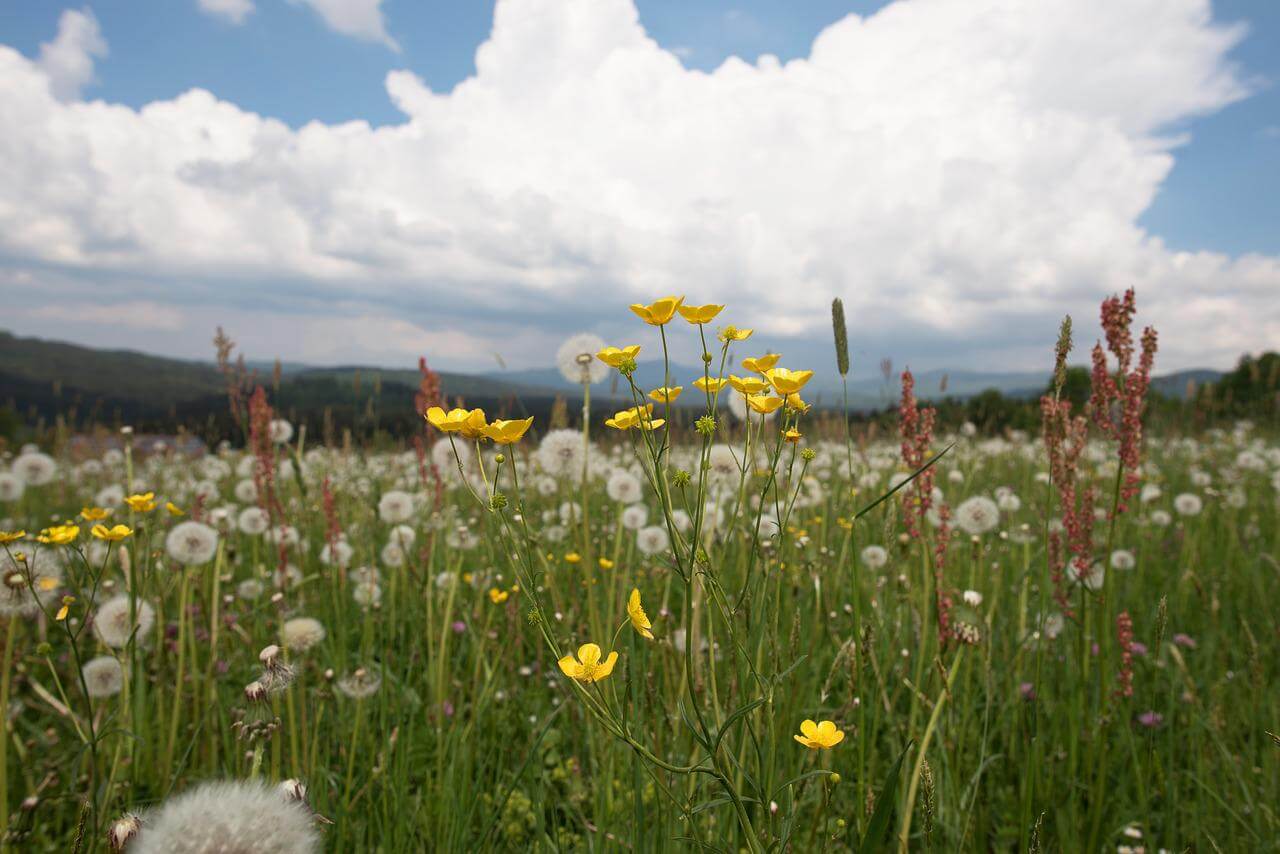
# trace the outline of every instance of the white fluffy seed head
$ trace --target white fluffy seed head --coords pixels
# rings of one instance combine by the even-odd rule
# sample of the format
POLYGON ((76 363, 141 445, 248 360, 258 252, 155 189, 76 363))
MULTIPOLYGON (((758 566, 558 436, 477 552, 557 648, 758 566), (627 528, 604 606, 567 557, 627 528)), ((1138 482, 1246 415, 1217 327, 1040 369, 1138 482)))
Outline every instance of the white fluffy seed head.
POLYGON ((126 646, 135 624, 137 629, 137 643, 141 645, 145 643, 154 625, 154 609, 146 601, 138 600, 135 606, 135 621, 131 624, 129 598, 127 594, 120 594, 104 602, 99 608, 94 617, 93 628, 96 635, 107 646, 118 649, 126 646))
POLYGON ((293 652, 304 652, 320 644, 327 635, 326 630, 321 622, 311 617, 296 617, 286 621, 281 628, 281 642, 285 648, 293 652))
POLYGON ((200 522, 190 520, 176 525, 169 533, 166 539, 166 549, 171 558, 184 565, 199 565, 211 561, 217 551, 218 535, 215 529, 200 522))
POLYGON ((169 800, 142 821, 142 826, 130 848, 130 854, 221 854, 225 852, 254 852, 258 854, 308 854, 321 850, 321 839, 312 814, 304 803, 286 796, 282 791, 257 781, 224 781, 201 784, 169 800))
POLYGON ((116 695, 123 689, 123 671, 119 662, 114 656, 100 656, 92 659, 85 663, 82 669, 85 685, 90 698, 103 698, 116 695))

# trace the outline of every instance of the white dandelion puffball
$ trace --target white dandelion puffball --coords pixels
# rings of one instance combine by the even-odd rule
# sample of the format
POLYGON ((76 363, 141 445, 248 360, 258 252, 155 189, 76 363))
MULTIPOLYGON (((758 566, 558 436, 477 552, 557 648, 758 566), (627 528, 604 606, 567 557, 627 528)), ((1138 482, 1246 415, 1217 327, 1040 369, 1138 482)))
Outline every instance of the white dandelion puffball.
POLYGON ((60 563, 46 556, 36 559, 23 569, 8 552, 0 550, 0 617, 31 617, 39 613, 41 606, 48 607, 57 597, 61 590, 63 569, 60 563))
POLYGON ((270 524, 269 515, 260 507, 247 507, 240 513, 237 520, 237 527, 243 533, 254 536, 259 536, 266 532, 270 524))
POLYGON ((310 854, 321 851, 322 841, 315 818, 307 805, 260 781, 215 781, 201 784, 165 802, 157 809, 143 817, 141 829, 128 848, 129 854, 224 854, 228 852, 253 852, 257 854, 310 854))
POLYGON ((294 430, 293 426, 289 421, 282 419, 274 419, 270 422, 269 429, 269 436, 272 442, 279 445, 288 443, 292 438, 294 434, 294 430))
POLYGON ((637 531, 644 527, 648 521, 648 511, 645 505, 637 503, 629 506, 624 509, 621 515, 621 522, 624 528, 637 531))
POLYGON ((581 476, 583 463, 583 438, 580 432, 569 429, 551 430, 544 436, 534 456, 542 471, 554 477, 581 476))
POLYGON ((740 478, 741 471, 738 458, 732 448, 725 444, 717 444, 712 446, 708 454, 708 473, 710 481, 715 484, 720 485, 737 482, 740 478))
POLYGON ((380 553, 380 559, 382 564, 389 567, 396 568, 402 567, 405 562, 405 553, 402 547, 396 542, 388 542, 382 549, 380 553))
POLYGON ((89 698, 103 698, 116 695, 123 689, 123 670, 118 660, 112 656, 98 656, 85 663, 82 669, 82 673, 89 698))
POLYGON ((960 503, 955 510, 954 519, 957 526, 966 533, 973 535, 983 534, 992 530, 1000 523, 999 508, 995 502, 984 496, 973 496, 960 503))
POLYGON ((35 486, 44 485, 52 481, 57 471, 57 464, 53 458, 46 454, 38 452, 24 452, 15 459, 11 467, 12 473, 19 477, 26 485, 35 486))
POLYGON ((609 478, 606 485, 607 493, 612 500, 624 504, 630 504, 639 500, 642 496, 642 486, 640 480, 631 472, 624 470, 617 470, 609 478))
POLYGON ((352 595, 355 602, 362 607, 367 608, 375 606, 380 603, 382 596, 382 590, 379 584, 371 581, 356 584, 352 590, 352 595))
POLYGON ((888 561, 888 553, 884 547, 877 545, 868 545, 861 551, 860 558, 862 562, 868 569, 877 570, 884 567, 888 561))
POLYGON ((25 490, 25 483, 21 477, 11 472, 0 472, 0 502, 14 502, 21 498, 25 490))
POLYGON ((381 676, 377 673, 363 668, 359 668, 351 674, 341 678, 334 684, 338 692, 349 698, 360 700, 371 696, 379 690, 381 683, 381 676))
POLYGON ((238 583, 236 589, 236 595, 241 599, 249 601, 259 598, 265 591, 265 586, 261 580, 254 578, 246 579, 238 583))
POLYGON ((237 501, 246 504, 251 504, 257 501, 258 497, 258 490, 255 482, 251 479, 243 479, 238 481, 234 489, 234 495, 237 501))
POLYGON ((354 548, 344 539, 338 539, 332 543, 326 543, 322 548, 319 555, 320 562, 326 565, 335 565, 341 567, 348 567, 354 555, 354 548))
POLYGON ((1166 527, 1171 524, 1172 519, 1169 513, 1162 509, 1158 509, 1151 512, 1150 517, 1151 523, 1159 527, 1166 527))
POLYGON ((166 538, 166 549, 171 558, 184 565, 197 565, 206 563, 214 557, 218 544, 218 535, 215 529, 200 522, 190 520, 177 525, 171 530, 166 538))
POLYGON ((412 495, 406 492, 397 490, 392 490, 383 494, 378 505, 379 516, 382 521, 389 524, 395 524, 405 522, 412 517, 414 509, 414 501, 412 495))
POLYGON ((296 617, 285 621, 281 628, 280 637, 282 645, 291 652, 304 652, 313 648, 325 640, 327 633, 321 621, 308 617, 296 617))
MULTIPOLYGON (((96 636, 107 646, 118 649, 124 647, 128 644, 133 628, 130 619, 130 603, 128 594, 120 594, 104 602, 95 613, 92 626, 96 636)), ((140 645, 145 643, 154 625, 154 610, 150 604, 142 600, 137 600, 135 605, 136 627, 136 642, 140 645)))
POLYGON ((1068 575, 1074 583, 1082 584, 1087 589, 1095 593, 1102 589, 1105 579, 1105 568, 1100 564, 1094 564, 1086 573, 1082 573, 1081 567, 1073 560, 1068 567, 1068 575))
POLYGON ((94 503, 98 506, 106 508, 118 507, 124 504, 125 492, 123 486, 117 484, 113 484, 105 487, 98 491, 95 495, 94 503))
POLYGON ((1203 503, 1201 498, 1197 495, 1193 493, 1182 493, 1175 497, 1173 504, 1176 512, 1181 516, 1194 516, 1199 514, 1203 508, 1203 503))
POLYGON ((609 366, 597 359, 595 354, 605 347, 605 343, 599 336, 589 333, 580 333, 571 336, 564 341, 557 351, 556 362, 559 369, 566 381, 576 384, 597 383, 605 379, 609 370, 609 366))
POLYGON ((1020 498, 1014 493, 1010 491, 998 496, 997 503, 999 510, 1010 513, 1014 513, 1021 509, 1022 503, 1020 498))
POLYGON ((643 555, 652 556, 664 552, 669 546, 669 538, 666 529, 657 525, 652 525, 640 529, 637 533, 637 547, 643 555))
POLYGON ((1112 552, 1110 559, 1111 567, 1117 570, 1132 570, 1136 565, 1136 560, 1134 555, 1130 550, 1119 549, 1112 552))
POLYGON ((388 540, 406 549, 413 545, 416 540, 416 533, 415 529, 408 525, 401 524, 392 528, 388 536, 388 540))

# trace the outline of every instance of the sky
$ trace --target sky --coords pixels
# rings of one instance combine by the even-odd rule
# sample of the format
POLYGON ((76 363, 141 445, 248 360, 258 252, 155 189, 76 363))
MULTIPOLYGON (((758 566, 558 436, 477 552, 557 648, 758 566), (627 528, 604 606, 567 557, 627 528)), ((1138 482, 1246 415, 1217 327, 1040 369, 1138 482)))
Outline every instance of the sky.
POLYGON ((505 0, 461 3, 414 0, 14 0, 0 8, 0 327, 25 335, 207 359, 220 324, 252 359, 411 367, 422 354, 436 367, 482 373, 506 365, 545 367, 566 335, 589 330, 616 344, 657 342, 625 306, 673 293, 727 305, 722 320, 758 329, 755 342, 797 368, 831 366, 830 299, 841 296, 848 312, 855 376, 874 375, 883 357, 920 370, 1047 370, 1061 316, 1073 314, 1080 353, 1097 337, 1097 305, 1107 294, 1137 288, 1139 321, 1161 332, 1157 371, 1232 365, 1240 354, 1280 343, 1280 11, 1275 0, 877 0, 774 3, 767 0, 505 0))

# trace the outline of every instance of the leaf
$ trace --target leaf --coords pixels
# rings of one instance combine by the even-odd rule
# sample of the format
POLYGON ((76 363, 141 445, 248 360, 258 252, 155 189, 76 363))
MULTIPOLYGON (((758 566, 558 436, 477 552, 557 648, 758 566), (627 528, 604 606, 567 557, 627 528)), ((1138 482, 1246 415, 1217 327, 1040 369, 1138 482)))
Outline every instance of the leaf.
POLYGON ((739 708, 729 715, 726 719, 715 737, 712 753, 714 755, 719 746, 721 741, 730 729, 735 723, 753 710, 766 702, 766 698, 758 698, 739 708))
POLYGON ((875 809, 859 848, 860 854, 868 854, 882 850, 893 815, 897 792, 900 782, 900 771, 905 758, 912 745, 909 740, 888 774, 877 799, 875 809))
POLYGON ((852 517, 854 522, 878 506, 898 491, 905 487, 921 474, 933 465, 953 447, 954 442, 927 461, 907 478, 874 501, 861 509, 852 517))

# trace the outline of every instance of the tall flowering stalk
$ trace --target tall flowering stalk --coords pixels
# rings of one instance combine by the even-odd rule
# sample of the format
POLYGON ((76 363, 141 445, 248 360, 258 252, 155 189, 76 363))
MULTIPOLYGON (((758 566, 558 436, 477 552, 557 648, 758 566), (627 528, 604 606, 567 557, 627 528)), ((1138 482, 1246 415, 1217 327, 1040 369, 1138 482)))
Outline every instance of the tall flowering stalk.
POLYGON ((1130 287, 1122 297, 1112 296, 1102 302, 1100 313, 1108 350, 1098 341, 1092 350, 1092 394, 1090 402, 1094 422, 1104 434, 1119 443, 1119 455, 1116 494, 1109 512, 1111 517, 1127 511, 1127 502, 1139 491, 1143 430, 1142 420, 1157 343, 1157 332, 1151 327, 1145 327, 1141 337, 1141 352, 1134 366, 1134 344, 1131 326, 1136 310, 1135 291, 1130 287), (1115 372, 1109 370, 1107 350, 1115 361, 1115 372))
MULTIPOLYGON (((258 385, 248 402, 250 447, 255 458, 254 479, 259 504, 268 515, 273 530, 283 523, 285 513, 276 492, 276 470, 275 447, 270 435, 273 410, 267 400, 265 389, 258 385)), ((284 537, 277 537, 279 569, 283 572, 287 564, 287 545, 284 537)))
POLYGON ((1132 620, 1127 611, 1121 611, 1116 618, 1116 632, 1117 642, 1120 652, 1120 667, 1117 677, 1116 694, 1122 697, 1131 697, 1133 693, 1133 652, 1134 636, 1132 620))
MULTIPOLYGON (((931 407, 920 408, 914 392, 914 377, 908 368, 901 375, 902 390, 899 411, 899 429, 901 440, 901 456, 907 468, 912 471, 920 470, 927 459, 935 421, 936 411, 931 407)), ((931 505, 933 486, 933 472, 931 467, 921 472, 911 484, 912 499, 908 499, 908 506, 903 518, 909 535, 914 539, 920 539, 922 532, 921 524, 931 505)))

